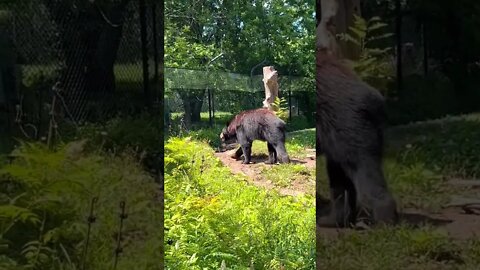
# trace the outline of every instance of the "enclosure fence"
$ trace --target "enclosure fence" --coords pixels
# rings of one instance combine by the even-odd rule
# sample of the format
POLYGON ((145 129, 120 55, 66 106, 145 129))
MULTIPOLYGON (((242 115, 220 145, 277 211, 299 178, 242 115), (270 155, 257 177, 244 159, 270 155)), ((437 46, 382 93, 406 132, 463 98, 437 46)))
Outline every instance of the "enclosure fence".
POLYGON ((160 51, 162 22, 160 6, 153 1, 138 0, 116 1, 110 4, 106 4, 99 1, 85 1, 80 4, 73 1, 48 1, 44 0, 14 1, 1 0, 0 5, 0 115, 2 132, 6 133, 16 129, 19 125, 29 137, 39 138, 47 134, 54 114, 56 122, 65 120, 75 125, 87 121, 101 121, 118 114, 136 113, 147 108, 159 108, 162 87, 160 81, 160 51))
MULTIPOLYGON (((166 67, 165 72, 165 109, 171 114, 171 118, 182 117, 185 121, 196 122, 208 121, 211 126, 222 116, 234 114, 244 110, 262 107, 262 103, 265 98, 265 92, 261 75, 250 75, 211 70, 200 70, 173 68, 166 67)), ((312 78, 283 75, 279 73, 279 97, 285 99, 290 118, 301 116, 313 119, 315 110, 314 95, 314 86, 312 78)))

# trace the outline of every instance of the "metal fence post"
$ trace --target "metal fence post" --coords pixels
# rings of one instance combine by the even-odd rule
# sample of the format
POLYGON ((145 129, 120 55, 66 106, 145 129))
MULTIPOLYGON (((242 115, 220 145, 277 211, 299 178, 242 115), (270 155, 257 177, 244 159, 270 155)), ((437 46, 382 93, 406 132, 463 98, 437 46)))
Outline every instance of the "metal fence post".
POLYGON ((141 32, 141 45, 142 57, 143 79, 143 85, 144 91, 145 105, 150 108, 151 104, 151 95, 149 85, 148 59, 147 34, 146 8, 145 0, 139 0, 139 9, 141 32))
POLYGON ((213 89, 211 90, 211 94, 212 110, 212 116, 213 124, 215 124, 215 109, 214 94, 215 90, 213 89))
MULTIPOLYGON (((159 64, 158 45, 158 41, 157 16, 156 7, 157 7, 155 3, 153 3, 151 8, 152 14, 152 26, 153 46, 153 50, 154 70, 154 80, 155 84, 159 84, 159 64)), ((160 94, 159 93, 155 92, 155 95, 158 100, 157 94, 158 95, 160 94)))
POLYGON ((401 2, 400 0, 396 0, 395 3, 395 17, 396 15, 395 21, 396 19, 395 28, 396 40, 397 52, 396 50, 397 56, 396 54, 397 59, 396 68, 397 68, 396 72, 397 80, 397 93, 401 93, 402 91, 403 86, 402 59, 402 7, 401 2))
POLYGON ((212 108, 211 104, 212 106, 211 99, 211 90, 212 89, 208 88, 207 93, 208 98, 208 102, 209 118, 209 125, 212 126, 212 108))
POLYGON ((289 89, 288 91, 288 95, 289 111, 289 121, 291 121, 292 117, 292 108, 291 93, 291 89, 289 89))

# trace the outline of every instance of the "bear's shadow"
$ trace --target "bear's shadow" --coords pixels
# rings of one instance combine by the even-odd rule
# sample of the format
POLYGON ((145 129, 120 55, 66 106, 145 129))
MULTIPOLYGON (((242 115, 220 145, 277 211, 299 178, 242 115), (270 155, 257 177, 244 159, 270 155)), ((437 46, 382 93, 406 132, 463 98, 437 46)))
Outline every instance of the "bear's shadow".
MULTIPOLYGON (((441 227, 453 222, 453 220, 449 219, 444 219, 434 218, 425 214, 416 213, 401 212, 399 215, 399 223, 402 224, 402 223, 416 228, 423 226, 428 225, 435 227, 441 227)), ((329 211, 330 200, 317 195, 316 201, 317 203, 317 215, 322 216, 327 215, 329 211)))

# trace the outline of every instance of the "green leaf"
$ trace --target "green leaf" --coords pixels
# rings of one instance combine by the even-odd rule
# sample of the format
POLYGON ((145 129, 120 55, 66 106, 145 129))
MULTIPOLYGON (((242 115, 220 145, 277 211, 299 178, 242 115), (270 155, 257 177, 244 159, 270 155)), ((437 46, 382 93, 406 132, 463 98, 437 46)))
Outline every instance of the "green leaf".
POLYGON ((388 26, 388 24, 377 22, 379 23, 376 23, 372 25, 368 26, 368 32, 370 32, 380 29, 384 28, 388 26))
POLYGON ((27 222, 35 224, 39 223, 40 221, 39 217, 36 214, 29 210, 29 209, 13 205, 0 205, 0 220, 10 220, 8 221, 18 220, 22 222, 27 222))

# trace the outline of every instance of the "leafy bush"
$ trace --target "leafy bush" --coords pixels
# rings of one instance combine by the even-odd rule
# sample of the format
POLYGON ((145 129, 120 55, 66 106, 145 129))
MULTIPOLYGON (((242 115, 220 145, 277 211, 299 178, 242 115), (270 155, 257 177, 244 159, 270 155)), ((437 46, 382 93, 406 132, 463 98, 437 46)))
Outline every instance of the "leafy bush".
POLYGON ((84 141, 62 145, 53 151, 48 150, 44 145, 24 143, 13 153, 15 159, 12 164, 5 165, 0 171, 0 243, 4 256, 0 258, 0 264, 17 265, 17 269, 79 269, 82 262, 82 252, 85 245, 90 204, 93 197, 98 197, 95 212, 97 219, 92 228, 86 262, 89 269, 106 269, 111 268, 119 222, 119 202, 124 199, 129 216, 124 222, 123 232, 124 236, 123 243, 124 252, 120 255, 118 269, 158 269, 158 254, 161 248, 161 232, 158 228, 161 213, 154 199, 158 191, 158 186, 127 153, 119 157, 84 153, 83 149, 84 141))
POLYGON ((313 197, 286 198, 274 193, 265 191, 247 184, 242 177, 234 175, 213 156, 213 151, 205 144, 191 141, 190 139, 170 138, 165 147, 165 185, 166 269, 219 269, 223 263, 231 269, 245 269, 252 265, 257 269, 279 269, 282 265, 287 269, 313 269, 315 258, 314 242, 315 221, 313 197))

